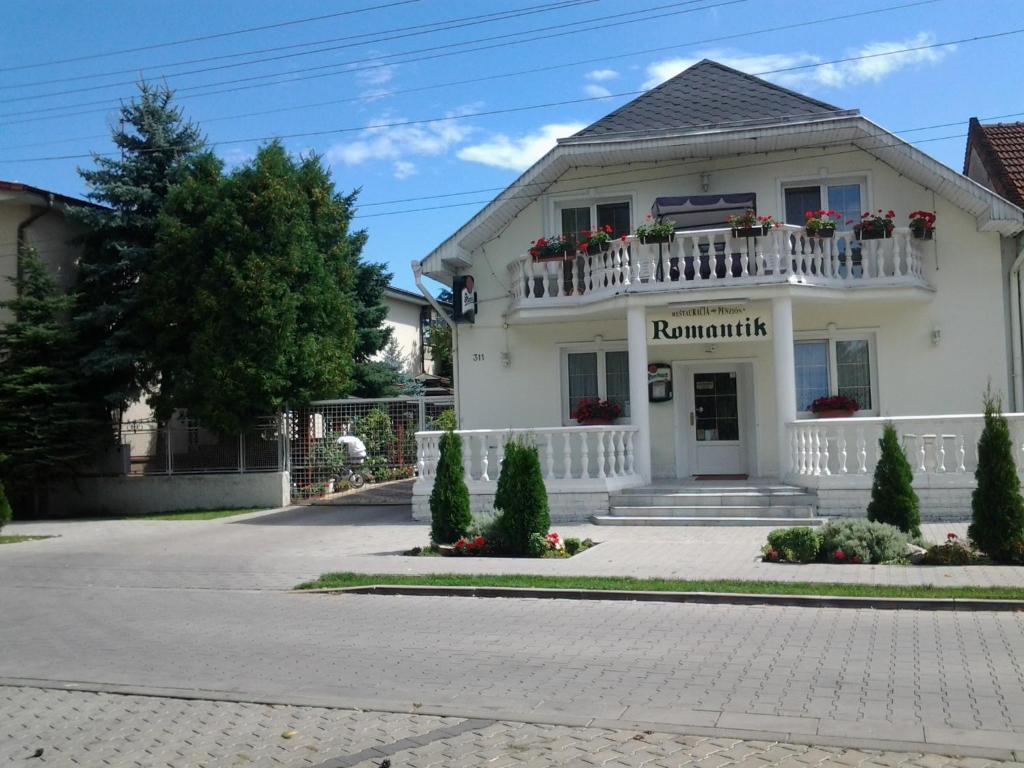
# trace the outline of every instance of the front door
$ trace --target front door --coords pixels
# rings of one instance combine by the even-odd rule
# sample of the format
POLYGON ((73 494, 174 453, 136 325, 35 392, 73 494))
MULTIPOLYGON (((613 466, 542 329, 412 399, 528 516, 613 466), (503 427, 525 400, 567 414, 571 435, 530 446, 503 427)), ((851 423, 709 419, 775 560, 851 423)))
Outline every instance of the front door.
POLYGON ((743 474, 746 470, 746 451, 743 440, 745 424, 741 424, 740 391, 738 369, 723 366, 721 370, 692 372, 692 412, 690 420, 694 450, 694 475, 722 475, 743 474))

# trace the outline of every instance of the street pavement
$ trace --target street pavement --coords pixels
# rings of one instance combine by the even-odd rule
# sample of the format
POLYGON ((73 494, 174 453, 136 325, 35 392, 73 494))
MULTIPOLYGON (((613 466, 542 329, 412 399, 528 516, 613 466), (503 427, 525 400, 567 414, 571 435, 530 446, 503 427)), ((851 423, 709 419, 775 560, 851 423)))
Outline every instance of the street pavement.
MULTIPOLYGON (((544 728, 627 733, 684 734, 753 749, 751 742, 845 746, 856 766, 862 749, 1004 757, 1024 754, 1024 615, 1015 613, 892 611, 826 608, 305 594, 287 591, 294 583, 326 570, 407 571, 425 566, 450 570, 462 564, 508 565, 496 560, 405 558, 392 554, 425 539, 427 528, 407 522, 407 508, 355 508, 311 508, 200 522, 93 521, 19 524, 11 532, 57 532, 61 538, 0 547, 0 720, 0 731, 27 748, 36 733, 63 734, 54 743, 104 738, 108 715, 130 705, 112 693, 145 694, 148 708, 172 707, 179 696, 200 703, 169 720, 149 717, 152 728, 129 717, 117 733, 179 744, 213 729, 192 714, 210 706, 244 730, 250 716, 278 725, 279 720, 356 716, 334 708, 373 710, 377 729, 392 713, 473 720, 468 730, 431 740, 451 750, 451 739, 476 739, 491 726, 543 740, 544 728), (92 706, 103 711, 77 736, 70 725, 92 706), (11 730, 13 722, 28 723, 28 734, 11 730), (518 731, 525 721, 541 730, 518 731)), ((692 575, 693 564, 679 553, 728 544, 703 531, 659 532, 582 528, 564 532, 596 534, 604 543, 572 560, 530 563, 552 573, 607 573, 623 553, 654 553, 645 563, 659 575, 692 575)), ((677 741, 676 757, 650 756, 651 764, 774 765, 771 759, 683 757, 709 741, 677 741)), ((325 756, 363 754, 363 742, 327 743, 323 752, 298 757, 288 739, 289 765, 332 765, 325 756)), ((566 764, 646 764, 633 754, 591 760, 568 750, 566 764)), ((167 761, 117 757, 113 765, 201 765, 188 755, 167 761)), ((252 762, 211 756, 210 765, 270 761, 282 746, 272 739, 252 762)), ((786 768, 837 760, 847 754, 779 757, 786 768)), ((770 573, 806 573, 804 568, 756 564, 770 573)), ((452 761, 409 757, 408 765, 463 764, 452 761)), ((225 736, 220 748, 247 753, 234 736, 225 736)), ((875 757, 874 764, 898 765, 911 757, 875 757)), ((1011 584, 1018 569, 992 569, 1011 584)), ((401 742, 410 724, 401 725, 388 743, 401 742)), ((853 566, 822 566, 834 573, 861 571, 853 566)), ((536 765, 558 764, 551 750, 536 765)), ((746 550, 731 561, 755 563, 746 550)), ((940 574, 954 569, 899 569, 940 574)), ((84 765, 108 764, 91 756, 84 765)))

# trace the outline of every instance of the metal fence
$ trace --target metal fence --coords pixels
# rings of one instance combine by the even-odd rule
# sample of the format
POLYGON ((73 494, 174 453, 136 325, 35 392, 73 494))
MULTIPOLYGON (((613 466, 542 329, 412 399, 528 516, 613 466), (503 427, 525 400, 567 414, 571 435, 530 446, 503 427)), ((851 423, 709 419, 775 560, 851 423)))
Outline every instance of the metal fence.
POLYGON ((355 435, 366 445, 367 457, 360 470, 370 483, 414 477, 417 464, 416 432, 436 426, 437 418, 454 406, 452 397, 423 397, 419 398, 343 399, 317 402, 286 414, 288 430, 288 464, 291 475, 292 498, 298 500, 318 497, 343 489, 340 469, 349 462, 337 442, 337 438, 346 435, 355 435))

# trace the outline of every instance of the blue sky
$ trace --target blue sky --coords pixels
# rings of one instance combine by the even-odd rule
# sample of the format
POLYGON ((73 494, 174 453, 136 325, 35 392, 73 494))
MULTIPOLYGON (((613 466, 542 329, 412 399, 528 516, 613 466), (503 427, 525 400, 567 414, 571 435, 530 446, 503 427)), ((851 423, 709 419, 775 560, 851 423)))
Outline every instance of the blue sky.
MULTIPOLYGON (((850 0, 837 6, 763 0, 565 0, 555 9, 555 0, 330 0, 314 3, 273 3, 262 0, 58 2, 43 0, 8 0, 0 42, 5 53, 0 71, 0 176, 76 196, 86 192, 75 167, 90 161, 72 156, 110 150, 109 131, 119 100, 132 96, 134 78, 163 78, 179 92, 181 104, 231 165, 247 160, 264 137, 313 134, 283 139, 290 151, 321 153, 331 166, 338 191, 362 188, 358 224, 370 233, 365 257, 390 264, 397 286, 413 288, 409 261, 421 258, 563 135, 568 135, 633 97, 622 94, 647 88, 705 56, 753 73, 1024 28, 1024 4, 1016 0, 938 0, 882 12, 915 0, 850 0), (205 40, 27 69, 15 67, 213 35, 205 40), (473 113, 580 99, 589 101, 493 115, 473 113), (327 14, 315 21, 235 34, 221 34, 327 14), (865 13, 795 28, 794 24, 865 13), (432 118, 443 120, 411 125, 391 124, 432 118), (468 17, 505 14, 487 23, 468 17)), ((962 165, 967 119, 1024 113, 1019 77, 1024 34, 985 41, 766 75, 770 79, 839 106, 856 109, 892 131, 948 124, 903 135, 958 171, 962 165)))

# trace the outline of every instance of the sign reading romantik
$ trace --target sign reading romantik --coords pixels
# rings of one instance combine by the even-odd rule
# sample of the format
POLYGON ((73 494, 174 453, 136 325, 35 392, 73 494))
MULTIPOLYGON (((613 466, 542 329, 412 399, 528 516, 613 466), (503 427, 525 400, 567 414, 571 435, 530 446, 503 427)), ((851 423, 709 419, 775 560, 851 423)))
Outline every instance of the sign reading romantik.
POLYGON ((768 340, 771 336, 771 317, 770 306, 754 304, 710 304, 669 309, 649 314, 646 319, 648 344, 713 343, 736 341, 768 340))

